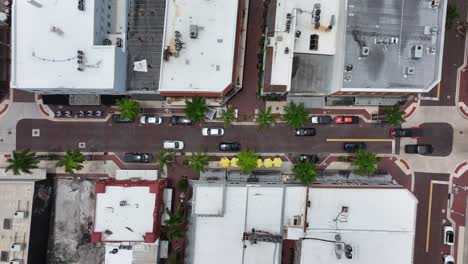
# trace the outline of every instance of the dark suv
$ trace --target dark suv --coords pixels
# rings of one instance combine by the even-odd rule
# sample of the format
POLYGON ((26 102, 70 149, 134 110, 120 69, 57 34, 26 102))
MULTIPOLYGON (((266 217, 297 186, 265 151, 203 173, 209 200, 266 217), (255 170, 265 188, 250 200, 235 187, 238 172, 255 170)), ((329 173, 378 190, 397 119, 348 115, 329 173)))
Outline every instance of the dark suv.
POLYGON ((193 123, 193 121, 183 116, 172 116, 170 120, 171 125, 192 125, 193 123))
POLYGON ((219 150, 222 151, 240 151, 241 147, 240 143, 236 142, 223 142, 219 144, 219 150))
POLYGON ((355 152, 359 150, 363 150, 366 149, 366 144, 363 142, 348 142, 343 144, 343 147, 346 152, 355 152))
POLYGON ((319 161, 319 157, 316 155, 310 155, 304 154, 300 154, 298 158, 298 161, 302 162, 305 161, 312 163, 317 163, 319 161))
POLYGON ((295 136, 315 136, 316 132, 314 128, 298 128, 300 129, 295 129, 294 132, 295 136))
POLYGON ((124 157, 124 161, 128 163, 148 163, 153 160, 153 155, 149 153, 125 153, 124 157))
POLYGON ((115 123, 133 123, 134 121, 134 120, 122 117, 120 114, 113 114, 112 117, 112 121, 115 123))
POLYGON ((415 144, 411 145, 405 145, 405 147, 404 149, 406 154, 423 154, 421 155, 429 154, 433 153, 433 149, 432 145, 426 144, 415 144))

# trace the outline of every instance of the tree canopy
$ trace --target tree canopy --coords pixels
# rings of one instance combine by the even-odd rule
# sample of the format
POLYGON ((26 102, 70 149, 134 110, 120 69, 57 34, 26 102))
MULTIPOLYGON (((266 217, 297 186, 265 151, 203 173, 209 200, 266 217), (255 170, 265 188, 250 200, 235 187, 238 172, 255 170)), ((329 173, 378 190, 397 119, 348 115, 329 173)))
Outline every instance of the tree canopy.
POLYGON ((312 163, 308 161, 301 161, 295 165, 293 169, 293 173, 295 174, 295 178, 305 185, 309 185, 315 181, 317 174, 316 166, 315 163, 312 163))
POLYGON ((129 120, 134 120, 139 114, 141 110, 141 107, 139 103, 131 98, 125 97, 126 98, 119 99, 117 100, 117 104, 118 110, 120 113, 121 117, 131 119, 129 120))
POLYGON ((268 128, 276 123, 272 113, 272 111, 271 107, 269 107, 265 110, 267 111, 258 111, 256 117, 255 121, 258 126, 260 129, 267 128, 268 128))
POLYGON ((240 168, 242 173, 251 173, 257 166, 257 162, 258 156, 256 155, 254 150, 243 149, 239 154, 237 154, 238 161, 238 165, 240 168))
POLYGON ((365 150, 360 150, 356 152, 356 159, 351 163, 355 166, 357 166, 357 170, 356 173, 360 175, 367 176, 373 175, 377 169, 378 160, 379 160, 377 156, 373 153, 365 150))
POLYGON ((190 100, 186 99, 188 100, 185 101, 186 105, 184 109, 187 118, 191 120, 195 123, 201 122, 204 120, 205 114, 208 110, 205 99, 200 97, 194 97, 190 100))
POLYGON ((401 111, 398 107, 392 107, 394 108, 385 109, 384 112, 385 115, 384 120, 389 123, 393 125, 399 125, 405 122, 406 121, 404 118, 405 112, 401 111))
POLYGON ((7 159, 8 164, 5 170, 7 173, 10 169, 12 171, 14 175, 20 175, 23 171, 23 173, 32 174, 31 170, 39 167, 37 165, 39 162, 36 155, 34 152, 30 152, 30 150, 22 150, 20 151, 13 151, 13 155, 11 158, 7 159))
POLYGON ((299 128, 305 125, 307 121, 308 114, 305 109, 304 104, 305 103, 300 103, 298 106, 295 102, 290 102, 289 104, 284 107, 285 114, 284 114, 283 118, 286 122, 288 127, 295 129, 299 128))
POLYGON ((59 167, 64 167, 65 171, 68 173, 72 174, 76 171, 80 171, 83 167, 82 163, 86 160, 83 154, 78 150, 67 150, 64 156, 61 160, 57 162, 56 166, 59 167))
POLYGON ((204 167, 208 165, 209 159, 209 157, 205 154, 200 151, 192 153, 192 155, 187 157, 186 160, 187 167, 192 169, 196 172, 204 171, 204 167))

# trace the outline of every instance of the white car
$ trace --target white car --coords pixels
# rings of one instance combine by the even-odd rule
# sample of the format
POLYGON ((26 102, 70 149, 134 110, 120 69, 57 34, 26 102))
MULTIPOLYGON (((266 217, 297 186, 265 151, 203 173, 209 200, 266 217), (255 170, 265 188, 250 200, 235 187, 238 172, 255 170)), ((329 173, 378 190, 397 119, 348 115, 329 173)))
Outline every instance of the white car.
POLYGON ((454 243, 454 228, 452 226, 446 225, 443 229, 443 240, 444 244, 449 245, 453 245, 454 243))
POLYGON ((444 263, 445 264, 454 264, 455 262, 454 257, 450 255, 444 255, 443 259, 444 263))
POLYGON ((183 141, 166 140, 163 144, 163 148, 169 150, 182 150, 184 148, 184 144, 183 141))
POLYGON ((224 134, 224 129, 222 128, 203 128, 202 131, 202 135, 205 136, 223 136, 224 134))
POLYGON ((163 119, 161 118, 163 117, 155 116, 141 116, 140 119, 140 124, 155 124, 157 125, 162 124, 163 119))

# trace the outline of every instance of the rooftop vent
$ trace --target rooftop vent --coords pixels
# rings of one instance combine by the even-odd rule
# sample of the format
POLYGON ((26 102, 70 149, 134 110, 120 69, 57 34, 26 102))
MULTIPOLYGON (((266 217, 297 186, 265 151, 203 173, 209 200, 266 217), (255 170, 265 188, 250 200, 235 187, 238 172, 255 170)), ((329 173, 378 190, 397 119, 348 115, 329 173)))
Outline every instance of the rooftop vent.
POLYGON ((318 50, 318 48, 319 36, 316 34, 312 34, 311 36, 310 34, 310 38, 309 49, 312 50, 318 50))
POLYGON ((28 214, 28 212, 26 211, 16 211, 14 214, 14 218, 17 219, 23 219, 27 218, 28 214))
POLYGON ((412 57, 413 59, 417 59, 422 58, 423 54, 423 45, 414 45, 412 48, 412 57))
POLYGON ((415 72, 415 68, 412 66, 407 66, 405 71, 406 75, 414 75, 415 72))
POLYGON ((191 39, 195 39, 198 38, 198 33, 199 27, 196 25, 190 25, 190 37, 191 39))
POLYGON ((24 248, 24 244, 18 243, 14 243, 11 247, 11 251, 18 252, 23 250, 24 248))
POLYGON ((78 10, 83 11, 85 10, 84 5, 84 0, 78 0, 78 10))
POLYGON ((365 46, 363 46, 362 48, 361 46, 360 53, 360 57, 368 57, 369 55, 370 50, 369 47, 365 46))

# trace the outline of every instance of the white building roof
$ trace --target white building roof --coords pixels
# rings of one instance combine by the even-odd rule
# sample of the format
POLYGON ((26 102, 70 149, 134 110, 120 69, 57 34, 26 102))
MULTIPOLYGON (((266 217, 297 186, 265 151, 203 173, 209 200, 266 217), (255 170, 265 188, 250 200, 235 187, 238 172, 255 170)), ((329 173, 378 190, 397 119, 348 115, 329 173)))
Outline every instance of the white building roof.
MULTIPOLYGON (((24 1, 13 1, 12 32, 12 76, 11 83, 13 87, 18 88, 32 89, 40 91, 56 89, 58 93, 62 89, 95 89, 110 90, 115 89, 124 90, 126 77, 126 55, 123 50, 114 46, 104 46, 101 38, 106 36, 108 30, 98 30, 101 18, 95 10, 95 5, 101 1, 89 0, 84 1, 85 7, 84 11, 78 10, 78 1, 64 1, 48 0, 24 1), (78 71, 77 53, 78 49, 84 52, 84 71, 78 71)), ((121 8, 126 16, 126 6, 121 4, 125 1, 114 1, 113 8, 121 8)), ((125 35, 125 22, 122 27, 114 29, 125 35)), ((96 6, 97 10, 101 10, 100 6, 96 6)))
POLYGON ((197 215, 222 215, 224 208, 223 202, 224 198, 224 186, 213 187, 207 186, 198 186, 197 190, 197 202, 194 208, 194 213, 197 215))
POLYGON ((150 187, 144 186, 133 186, 129 187, 117 186, 105 186, 105 193, 97 193, 96 202, 96 210, 94 232, 102 232, 103 241, 143 241, 146 233, 153 233, 154 214, 156 198, 156 193, 150 193, 150 187), (107 235, 103 232, 106 230, 112 231, 112 235, 107 235), (127 202, 123 207, 119 204, 123 201, 127 202))
POLYGON ((116 174, 115 179, 120 181, 121 180, 134 180, 136 179, 146 181, 154 181, 158 179, 158 170, 116 170, 116 174))
POLYGON ((167 2, 164 43, 164 47, 170 46, 170 52, 175 53, 176 30, 181 33, 180 39, 184 44, 177 57, 171 55, 167 61, 162 61, 160 84, 159 92, 222 92, 232 81, 236 32, 238 8, 238 0, 172 0, 167 2), (190 38, 190 25, 196 26, 198 30, 198 37, 194 39, 190 38))
POLYGON ((368 264, 375 263, 390 264, 395 263, 408 264, 412 263, 417 201, 415 197, 406 189, 401 188, 381 189, 370 188, 309 188, 309 206, 307 216, 308 228, 304 237, 309 238, 302 240, 301 263, 353 263, 368 264), (353 257, 350 261, 344 257, 337 259, 335 251, 335 243, 325 242, 317 239, 322 239, 334 241, 337 233, 341 235, 341 241, 352 246, 353 250, 353 257), (347 213, 342 212, 343 205, 349 209, 347 213))

